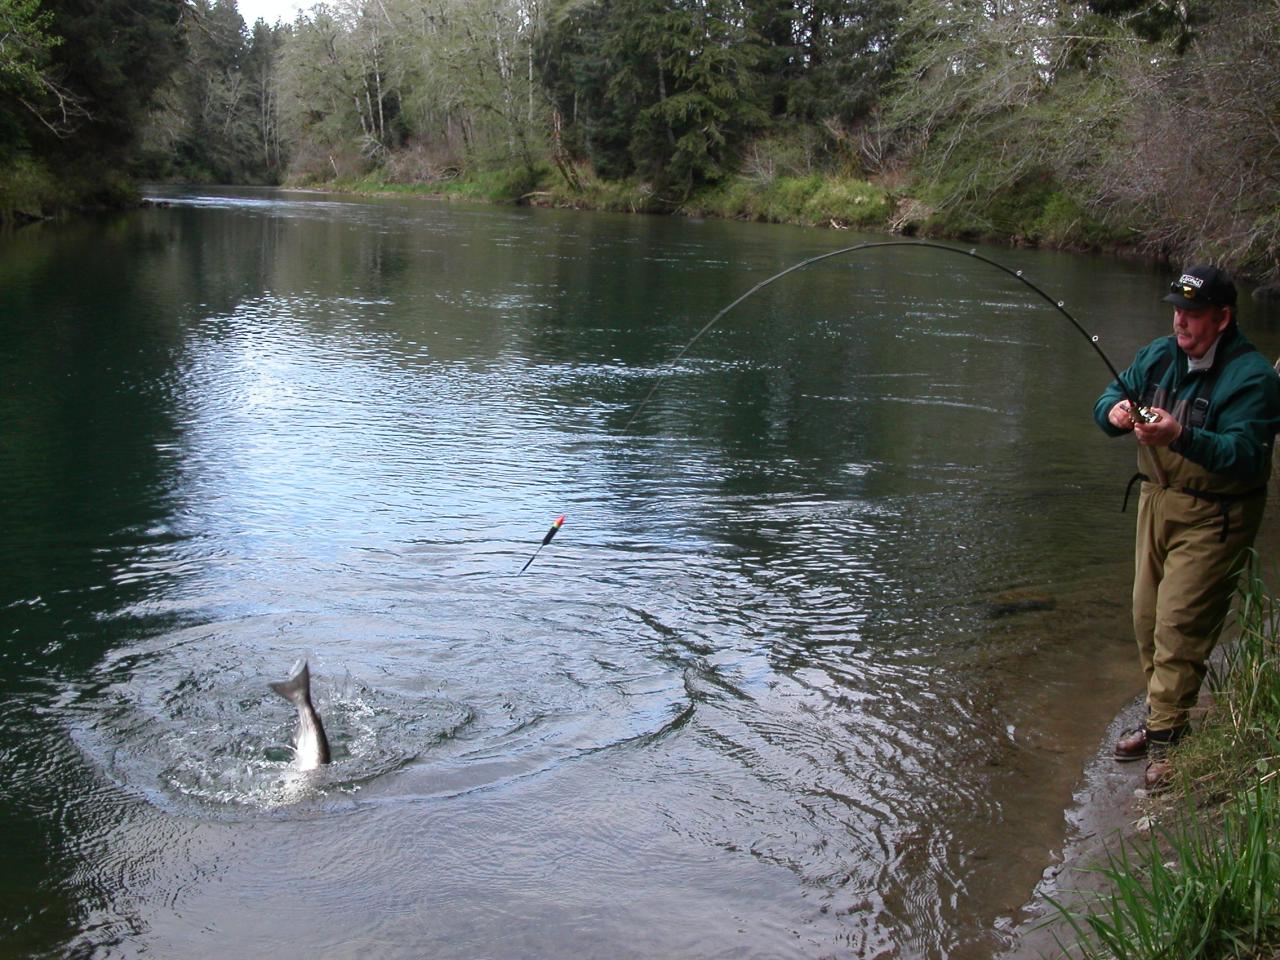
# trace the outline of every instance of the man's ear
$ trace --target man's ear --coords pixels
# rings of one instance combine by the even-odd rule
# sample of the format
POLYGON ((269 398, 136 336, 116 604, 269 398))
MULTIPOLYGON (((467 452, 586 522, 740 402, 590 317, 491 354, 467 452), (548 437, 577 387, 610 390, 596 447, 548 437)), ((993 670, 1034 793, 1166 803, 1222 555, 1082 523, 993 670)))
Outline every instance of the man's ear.
POLYGON ((1220 308, 1221 312, 1221 316, 1217 326, 1218 333, 1224 332, 1234 318, 1234 307, 1228 306, 1224 306, 1220 308))

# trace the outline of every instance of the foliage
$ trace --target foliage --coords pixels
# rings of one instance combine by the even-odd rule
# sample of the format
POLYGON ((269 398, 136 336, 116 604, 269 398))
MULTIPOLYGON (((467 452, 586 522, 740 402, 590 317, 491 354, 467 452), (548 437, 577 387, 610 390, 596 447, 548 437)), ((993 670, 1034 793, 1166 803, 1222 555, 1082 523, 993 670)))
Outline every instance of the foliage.
POLYGON ((910 153, 925 195, 940 210, 939 227, 970 231, 985 221, 992 233, 1032 233, 1036 217, 1012 230, 1000 210, 1014 195, 1037 189, 1060 194, 1100 228, 1087 231, 1097 237, 1130 237, 1149 250, 1174 257, 1215 259, 1260 275, 1280 269, 1280 239, 1275 212, 1280 191, 1280 145, 1273 120, 1280 109, 1280 77, 1273 68, 1280 50, 1280 4, 1227 0, 1217 3, 1163 3, 1111 0, 1065 5, 1052 0, 1014 0, 996 5, 963 3, 958 0, 912 0, 904 29, 909 41, 890 113, 898 143, 910 153))
POLYGON ((1204 13, 1196 38, 1184 55, 1110 58, 1119 93, 1115 137, 1086 181, 1099 207, 1112 207, 1128 220, 1142 226, 1146 247, 1186 259, 1214 259, 1262 275, 1280 270, 1280 225, 1274 212, 1280 204, 1280 75, 1274 67, 1280 56, 1280 3, 1222 0, 1204 13))
POLYGON ((38 5, 30 0, 0 0, 0 115, 0 171, 6 220, 15 213, 47 215, 69 206, 117 202, 131 192, 122 173, 135 158, 140 129, 157 90, 175 66, 181 49, 178 25, 184 7, 182 0, 46 0, 38 5))
POLYGON ((1075 952, 1082 958, 1213 960, 1266 955, 1280 943, 1280 851, 1274 838, 1280 826, 1280 794, 1275 787, 1258 784, 1222 811, 1219 823, 1211 824, 1202 812, 1190 807, 1175 828, 1154 832, 1146 845, 1113 854, 1103 872, 1113 891, 1084 916, 1068 914, 1079 939, 1075 952))
POLYGON ((745 25, 744 11, 731 0, 602 0, 561 13, 541 57, 555 109, 582 133, 574 137, 598 172, 616 178, 636 174, 652 183, 660 200, 675 205, 687 198, 696 185, 717 180, 732 168, 736 148, 745 136, 767 119, 759 104, 754 71, 761 54, 758 40, 745 25))
POLYGON ((182 47, 179 23, 185 8, 183 0, 96 0, 91 4, 74 0, 45 0, 44 6, 52 15, 52 29, 64 41, 50 51, 50 69, 68 102, 48 107, 57 113, 62 126, 33 128, 27 140, 57 164, 71 163, 82 169, 88 162, 110 170, 131 159, 143 123, 156 94, 178 63, 182 47))
POLYGON ((544 124, 543 100, 532 70, 532 36, 541 16, 536 0, 393 0, 344 0, 331 5, 319 4, 294 24, 292 35, 282 50, 278 88, 286 140, 298 146, 290 172, 294 180, 324 176, 324 161, 344 175, 340 159, 355 148, 364 171, 389 164, 393 151, 409 149, 451 158, 446 167, 464 158, 499 164, 512 157, 532 170, 541 159, 544 124))
POLYGON ((682 212, 698 215, 794 224, 868 228, 885 225, 892 208, 888 192, 867 182, 813 174, 805 177, 777 177, 767 182, 738 177, 697 194, 684 204, 682 212))
MULTIPOLYGON (((816 125, 831 122, 854 126, 869 117, 892 76, 896 63, 899 23, 902 12, 901 0, 810 0, 806 3, 784 5, 780 17, 789 23, 793 43, 789 66, 801 65, 803 69, 793 70, 794 78, 785 91, 786 116, 816 125)), ((759 6, 779 6, 762 0, 759 6)))
POLYGON ((1258 572, 1258 561, 1255 556, 1242 577, 1237 614, 1238 639, 1227 651, 1221 665, 1211 668, 1208 683, 1218 707, 1193 738, 1189 738, 1179 753, 1179 766, 1193 781, 1222 796, 1246 788, 1261 775, 1271 781, 1280 777, 1280 682, 1280 604, 1267 590, 1258 572), (1237 758, 1250 758, 1242 765, 1237 758))
POLYGON ((889 117, 900 138, 916 156, 921 175, 934 186, 934 200, 945 207, 981 202, 1051 168, 1064 138, 1060 131, 1069 129, 1068 140, 1075 136, 1069 102, 1056 100, 1057 85, 1075 48, 1069 40, 1077 26, 1071 13, 1062 15, 1057 0, 1015 0, 999 5, 1000 12, 991 16, 986 5, 944 0, 912 0, 905 25, 911 46, 904 60, 889 117), (937 189, 945 184, 951 189, 945 195, 937 189))
MULTIPOLYGON (((41 11, 39 0, 0 0, 0 93, 6 102, 16 103, 28 111, 39 112, 34 102, 42 98, 53 83, 47 72, 48 53, 61 42, 61 38, 51 33, 52 13, 41 11)), ((15 139, 17 130, 12 118, 5 118, 0 113, 0 146, 15 139)))
POLYGON ((1111 19, 1144 40, 1151 42, 1171 41, 1179 52, 1183 52, 1193 38, 1193 27, 1202 18, 1201 10, 1207 6, 1206 0, 1186 0, 1176 3, 1147 0, 1089 0, 1089 9, 1101 17, 1111 19))
POLYGON ((18 220, 39 218, 45 215, 47 210, 59 206, 60 190, 57 181, 50 172, 28 156, 19 156, 0 173, 0 222, 12 222, 18 220))
POLYGON ((145 133, 144 148, 149 175, 198 181, 235 182, 272 182, 278 178, 283 158, 277 113, 274 78, 277 53, 289 32, 288 26, 269 27, 260 20, 249 33, 232 0, 192 0, 183 21, 186 56, 160 95, 145 133))

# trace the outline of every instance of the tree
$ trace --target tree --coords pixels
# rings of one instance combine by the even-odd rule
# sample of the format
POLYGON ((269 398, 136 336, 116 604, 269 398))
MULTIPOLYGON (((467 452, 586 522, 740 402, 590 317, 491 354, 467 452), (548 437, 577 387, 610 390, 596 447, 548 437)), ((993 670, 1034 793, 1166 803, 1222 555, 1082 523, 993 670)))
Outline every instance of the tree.
POLYGON ((45 123, 29 131, 32 148, 53 162, 78 167, 117 168, 130 156, 155 95, 179 61, 182 45, 179 23, 185 9, 184 0, 45 0, 45 7, 52 17, 50 29, 64 41, 49 50, 48 76, 79 106, 79 115, 52 129, 45 123))
POLYGON ((247 89, 246 93, 253 122, 256 165, 266 180, 273 182, 278 180, 285 161, 280 130, 278 106, 277 67, 281 49, 291 34, 291 27, 283 24, 268 25, 260 18, 253 26, 244 60, 244 72, 247 89))
POLYGON ((931 190, 933 202, 945 211, 963 209, 988 219, 994 232, 1013 228, 990 217, 999 197, 1043 195, 1064 155, 1070 154, 1079 135, 1076 108, 1090 101, 1091 92, 1080 88, 1089 81, 1072 61, 1088 10, 1081 5, 1065 6, 1057 0, 1004 0, 974 3, 969 0, 911 0, 903 26, 908 43, 890 109, 890 121, 931 190))
POLYGON ((1100 213, 1142 225, 1148 247, 1175 257, 1211 259, 1239 266, 1258 275, 1280 276, 1280 135, 1276 120, 1280 113, 1280 1, 1221 0, 1211 12, 1201 10, 1194 39, 1183 51, 1180 34, 1144 47, 1138 55, 1115 51, 1107 66, 1116 83, 1114 136, 1089 170, 1077 171, 1077 179, 1100 213))
POLYGON ((278 92, 282 126, 294 149, 299 172, 312 176, 324 176, 326 162, 335 175, 351 175, 382 159, 397 136, 391 123, 399 111, 399 90, 389 74, 385 26, 380 20, 388 17, 384 4, 371 4, 354 0, 336 5, 320 4, 296 23, 280 54, 278 92))
POLYGON ((787 3, 795 27, 794 46, 802 69, 796 72, 785 94, 787 117, 810 123, 837 122, 850 126, 864 120, 879 101, 895 67, 900 0, 812 0, 802 4, 787 3))
POLYGON ((543 96, 533 69, 534 35, 542 20, 542 10, 538 0, 438 0, 431 9, 432 19, 419 33, 421 40, 413 46, 420 56, 420 81, 413 97, 416 121, 413 125, 419 136, 439 135, 441 126, 457 126, 463 136, 465 149, 475 155, 516 159, 531 171, 536 164, 546 126, 543 96))
POLYGON ((767 120, 755 69, 762 59, 761 45, 747 24, 747 11, 732 0, 603 0, 562 12, 542 49, 543 74, 558 112, 579 129, 575 137, 599 172, 607 176, 639 175, 652 182, 660 199, 673 203, 683 201, 695 185, 720 179, 731 169, 738 143, 767 120))
POLYGON ((50 52, 62 42, 62 38, 51 32, 53 17, 51 13, 41 11, 39 0, 0 0, 0 95, 5 106, 0 108, 0 148, 21 142, 23 122, 33 117, 56 135, 69 130, 76 119, 84 115, 78 99, 57 83, 50 68, 50 52))

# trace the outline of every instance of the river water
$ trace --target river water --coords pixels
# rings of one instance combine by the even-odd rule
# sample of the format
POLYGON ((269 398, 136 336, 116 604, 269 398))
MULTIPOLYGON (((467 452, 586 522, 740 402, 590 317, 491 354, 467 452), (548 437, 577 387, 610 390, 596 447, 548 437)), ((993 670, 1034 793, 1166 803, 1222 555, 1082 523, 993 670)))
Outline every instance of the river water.
MULTIPOLYGON (((677 363, 668 362, 718 308, 789 263, 868 238, 783 227, 264 192, 204 192, 111 219, 27 228, 0 239, 0 565, 0 956, 421 958, 987 957, 997 950, 1068 830, 1063 812, 1109 720, 1139 692, 1127 616, 1132 519, 1117 512, 1133 449, 1098 432, 1089 411, 1109 375, 1081 336, 1025 287, 975 260, 923 249, 868 251, 787 277, 737 308, 677 363), (266 687, 305 655, 336 762, 310 775, 291 769, 292 709, 266 687), (565 528, 523 576, 517 573, 557 514, 565 528)), ((1116 260, 1021 250, 985 250, 1063 298, 1119 365, 1168 326, 1163 270, 1116 260)), ((1246 329, 1270 354, 1280 353, 1280 317, 1246 311, 1246 329)))

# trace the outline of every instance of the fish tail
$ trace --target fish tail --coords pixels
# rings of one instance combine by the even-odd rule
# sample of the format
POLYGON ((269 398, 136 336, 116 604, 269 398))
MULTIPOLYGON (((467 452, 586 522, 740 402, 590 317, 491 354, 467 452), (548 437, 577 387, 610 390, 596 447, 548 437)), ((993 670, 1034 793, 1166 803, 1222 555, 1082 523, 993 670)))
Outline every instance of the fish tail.
POLYGON ((296 662, 290 677, 285 681, 269 683, 270 688, 293 704, 310 703, 310 680, 308 662, 304 659, 296 662))

